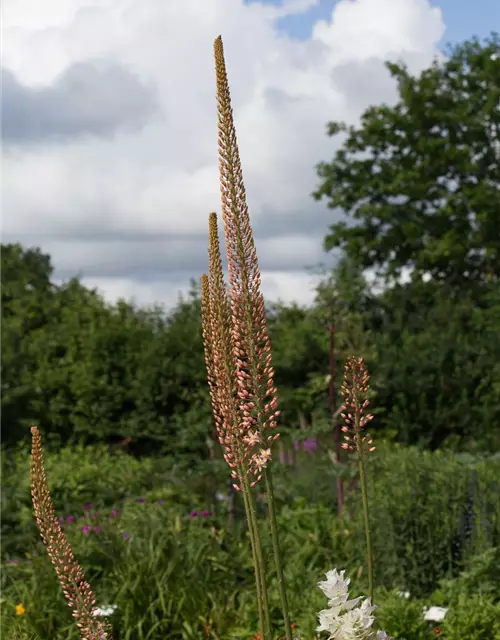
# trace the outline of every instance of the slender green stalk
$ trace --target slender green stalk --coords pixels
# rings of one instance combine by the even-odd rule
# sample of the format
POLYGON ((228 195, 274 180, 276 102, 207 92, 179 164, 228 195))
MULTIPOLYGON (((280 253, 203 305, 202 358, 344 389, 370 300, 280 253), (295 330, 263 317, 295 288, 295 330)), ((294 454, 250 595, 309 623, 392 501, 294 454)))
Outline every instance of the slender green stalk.
POLYGON ((267 584, 263 555, 257 519, 254 499, 250 489, 248 479, 245 478, 243 491, 242 490, 252 547, 252 551, 255 567, 256 581, 259 611, 260 631, 262 640, 272 640, 267 584))
POLYGON ((251 544, 253 561, 254 565, 256 585, 259 622, 259 629, 261 637, 265 638, 264 612, 262 594, 262 579, 261 572, 262 568, 260 565, 256 550, 255 537, 255 533, 252 522, 249 503, 249 499, 245 490, 242 490, 243 498, 251 544))
POLYGON ((273 485, 272 480, 272 474, 269 464, 265 470, 264 476, 268 502, 268 511, 275 563, 276 567, 279 593, 281 602, 285 629, 286 640, 293 640, 290 621, 288 604, 285 581, 281 559, 281 555, 278 535, 276 514, 273 485))
POLYGON ((365 467, 362 450, 358 450, 358 465, 360 478, 364 523, 367 552, 368 580, 369 582, 368 593, 373 605, 373 553, 370 523, 367 490, 367 485, 365 467))

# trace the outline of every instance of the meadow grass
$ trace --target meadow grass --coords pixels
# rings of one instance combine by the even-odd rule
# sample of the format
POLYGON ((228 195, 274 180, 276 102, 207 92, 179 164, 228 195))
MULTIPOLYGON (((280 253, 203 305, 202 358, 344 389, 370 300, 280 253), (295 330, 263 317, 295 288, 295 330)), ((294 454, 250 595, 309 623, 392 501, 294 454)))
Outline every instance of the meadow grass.
MULTIPOLYGON (((205 636, 203 624, 218 638, 251 638, 259 632, 250 545, 246 530, 242 496, 235 496, 232 530, 228 530, 229 503, 225 468, 216 461, 215 488, 209 487, 206 467, 191 475, 166 466, 164 459, 137 461, 125 454, 101 455, 101 447, 89 447, 85 454, 77 450, 48 451, 45 462, 58 518, 64 519, 63 529, 91 584, 95 587, 100 610, 113 603, 117 608, 109 618, 115 638, 199 638, 205 636), (72 468, 73 491, 67 489, 72 468)), ((390 635, 410 640, 435 638, 434 627, 460 638, 456 626, 465 616, 472 622, 462 637, 495 638, 485 625, 493 623, 500 592, 500 509, 496 498, 500 476, 500 460, 465 458, 449 453, 428 453, 381 443, 367 467, 375 566, 376 615, 390 635), (449 610, 441 623, 424 620, 423 609, 438 606, 449 610), (477 597, 483 597, 486 621, 477 620, 477 597), (472 515, 467 532, 462 525, 466 514, 472 515), (482 497, 469 511, 472 496, 482 497), (410 591, 409 599, 397 594, 410 591)), ((293 468, 274 462, 275 493, 294 637, 315 638, 316 614, 324 605, 322 594, 314 585, 331 566, 344 567, 353 584, 353 594, 367 593, 363 515, 356 490, 346 481, 346 504, 342 521, 336 515, 335 473, 326 446, 313 453, 297 451, 293 468)), ((19 454, 3 480, 3 494, 10 493, 16 508, 17 525, 11 519, 12 533, 2 537, 2 633, 9 639, 18 627, 21 639, 67 640, 79 637, 44 548, 31 524, 26 458, 19 454), (25 614, 16 617, 17 604, 24 604, 25 614)), ((256 502, 265 558, 272 560, 272 547, 265 524, 266 512, 265 496, 257 493, 256 502)), ((279 599, 274 575, 271 571, 269 593, 273 622, 279 630, 279 599)))

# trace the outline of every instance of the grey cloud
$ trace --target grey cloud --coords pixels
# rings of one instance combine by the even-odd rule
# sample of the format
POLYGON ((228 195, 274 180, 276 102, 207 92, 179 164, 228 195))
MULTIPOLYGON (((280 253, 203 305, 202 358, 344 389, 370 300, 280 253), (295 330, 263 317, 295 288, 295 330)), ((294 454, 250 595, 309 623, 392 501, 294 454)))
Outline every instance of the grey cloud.
POLYGON ((357 115, 366 109, 367 105, 389 102, 392 97, 397 98, 396 83, 391 77, 382 59, 373 57, 362 61, 351 61, 337 65, 331 73, 330 77, 334 84, 342 94, 353 113, 357 115))
MULTIPOLYGON (((159 233, 151 234, 144 233, 128 234, 95 234, 83 236, 43 238, 23 233, 22 243, 27 246, 41 246, 51 257, 58 278, 68 279, 78 274, 86 278, 125 278, 146 283, 163 279, 171 279, 176 274, 189 272, 192 277, 198 277, 207 270, 207 234, 196 235, 159 233)), ((322 259, 322 234, 303 234, 290 227, 275 235, 256 234, 256 242, 261 270, 266 272, 302 270, 311 265, 316 264, 322 259)), ((221 247, 225 264, 224 242, 221 233, 221 247)), ((10 237, 3 237, 4 242, 11 241, 10 237)))
MULTIPOLYGON (((34 242, 47 242, 53 239, 69 242, 77 240, 90 243, 95 242, 145 242, 153 240, 161 241, 189 239, 198 237, 206 240, 206 233, 185 235, 178 233, 164 232, 160 230, 148 231, 140 228, 126 229, 115 228, 108 222, 111 218, 106 210, 96 212, 90 210, 88 218, 79 217, 73 220, 69 214, 64 226, 61 222, 50 224, 40 219, 31 224, 31 230, 23 230, 22 236, 34 242)), ((289 234, 323 238, 328 234, 330 225, 345 218, 339 211, 329 209, 322 203, 313 202, 301 209, 282 212, 277 212, 269 205, 261 215, 254 215, 250 212, 253 231, 258 243, 266 239, 285 236, 289 234)), ((19 235, 9 230, 8 219, 4 221, 3 236, 15 238, 19 235)), ((219 225, 223 224, 219 213, 219 225)), ((215 207, 216 212, 221 207, 215 207)))
POLYGON ((2 137, 6 144, 18 144, 56 140, 65 140, 85 135, 108 136, 123 128, 140 128, 157 109, 155 93, 150 88, 145 86, 128 70, 118 65, 96 60, 73 64, 49 86, 38 88, 27 86, 19 82, 11 71, 2 68, 2 137))
POLYGON ((288 108, 291 104, 300 102, 300 98, 291 96, 284 91, 280 89, 270 87, 272 88, 267 88, 264 92, 264 98, 269 106, 274 110, 279 111, 288 108))
MULTIPOLYGON (((272 237, 285 235, 289 233, 298 234, 302 234, 308 237, 315 236, 323 238, 329 231, 329 226, 339 221, 341 217, 339 213, 326 208, 325 204, 319 204, 315 206, 314 203, 301 210, 292 210, 285 213, 274 213, 252 217, 252 226, 256 237, 272 237)), ((325 157, 324 160, 329 161, 330 157, 325 157)))

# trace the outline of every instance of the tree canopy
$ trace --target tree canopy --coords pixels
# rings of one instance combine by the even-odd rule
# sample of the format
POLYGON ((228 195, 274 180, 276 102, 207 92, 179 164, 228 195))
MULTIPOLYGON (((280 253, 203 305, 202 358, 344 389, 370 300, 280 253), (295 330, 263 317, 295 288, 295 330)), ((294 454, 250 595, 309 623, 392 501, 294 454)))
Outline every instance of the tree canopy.
POLYGON ((433 279, 458 285, 500 278, 500 40, 496 33, 483 43, 473 39, 451 49, 446 59, 437 61, 417 77, 412 76, 403 64, 387 63, 387 68, 398 84, 399 100, 395 105, 372 106, 363 113, 359 128, 332 121, 328 125, 328 135, 346 134, 346 140, 330 163, 321 162, 316 168, 321 182, 313 195, 317 200, 325 198, 330 208, 339 209, 357 224, 341 222, 332 225, 324 243, 326 251, 340 246, 349 257, 365 268, 375 267, 388 277, 399 275, 404 267, 412 268, 414 275, 430 274, 433 279))
MULTIPOLYGON (((196 288, 167 313, 162 307, 140 308, 122 300, 113 305, 75 279, 57 286, 52 283, 50 259, 37 250, 8 245, 2 247, 2 442, 10 446, 29 437, 29 425, 36 424, 61 444, 73 441, 116 443, 131 438, 130 450, 137 454, 153 452, 200 457, 208 455, 207 440, 213 430, 201 334, 200 301, 196 288)), ((500 405, 500 287, 493 281, 455 301, 449 284, 435 281, 407 283, 376 295, 368 292, 360 268, 345 258, 317 289, 316 301, 310 307, 282 304, 269 304, 268 315, 281 414, 280 429, 284 440, 296 437, 303 427, 330 440, 332 426, 328 395, 329 375, 329 327, 335 327, 334 374, 337 407, 345 360, 350 354, 363 355, 369 367, 373 396, 374 429, 403 442, 436 448, 445 443, 477 443, 492 450, 498 443, 500 405)))

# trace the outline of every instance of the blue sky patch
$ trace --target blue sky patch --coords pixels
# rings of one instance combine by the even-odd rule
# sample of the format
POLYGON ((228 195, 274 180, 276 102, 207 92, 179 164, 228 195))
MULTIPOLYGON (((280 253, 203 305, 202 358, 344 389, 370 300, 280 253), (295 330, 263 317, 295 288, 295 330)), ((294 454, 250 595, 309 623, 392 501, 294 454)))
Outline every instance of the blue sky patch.
MULTIPOLYGON (((492 31, 500 32, 500 0, 440 0, 436 2, 432 2, 432 6, 436 6, 442 9, 446 29, 441 43, 444 48, 447 43, 456 44, 475 36, 482 39, 490 35, 492 31)), ((314 23, 319 20, 329 19, 337 0, 320 0, 315 6, 305 13, 285 17, 277 20, 277 27, 290 36, 299 40, 305 40, 310 37, 314 23)), ((261 4, 265 4, 278 6, 282 4, 281 0, 245 0, 246 5, 257 1, 261 4)))

